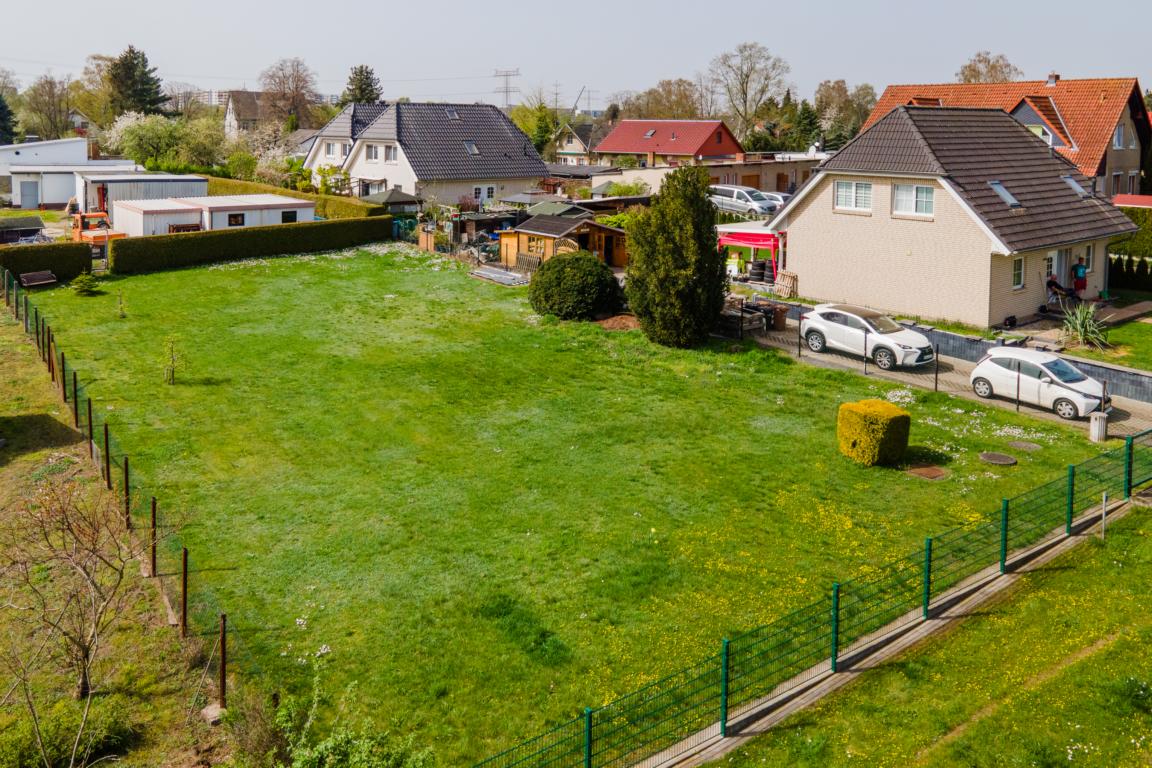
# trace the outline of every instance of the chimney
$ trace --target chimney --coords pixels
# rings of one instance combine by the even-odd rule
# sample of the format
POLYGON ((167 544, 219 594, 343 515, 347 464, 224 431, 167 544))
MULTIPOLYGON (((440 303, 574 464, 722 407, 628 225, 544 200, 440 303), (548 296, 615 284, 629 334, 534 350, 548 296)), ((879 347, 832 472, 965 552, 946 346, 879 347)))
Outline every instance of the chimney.
POLYGON ((1048 75, 1046 86, 1050 87, 1055 86, 1060 80, 1060 76, 1057 72, 1053 71, 1048 75))

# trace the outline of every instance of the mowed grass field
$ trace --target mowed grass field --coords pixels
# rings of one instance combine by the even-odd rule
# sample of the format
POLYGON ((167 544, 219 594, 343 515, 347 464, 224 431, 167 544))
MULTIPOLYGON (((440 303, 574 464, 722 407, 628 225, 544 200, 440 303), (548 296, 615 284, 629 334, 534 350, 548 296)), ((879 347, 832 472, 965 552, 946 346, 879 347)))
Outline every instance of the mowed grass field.
POLYGON ((187 518, 180 538, 191 552, 195 627, 208 635, 223 610, 236 633, 229 647, 240 676, 280 690, 306 689, 317 657, 326 689, 337 694, 355 682, 358 710, 380 726, 413 733, 451 765, 466 765, 718 650, 721 637, 768 622, 823 595, 834 580, 918 548, 926 535, 998 513, 999 501, 1055 477, 1095 452, 1080 426, 1054 425, 942 395, 911 392, 875 379, 798 364, 777 352, 727 342, 691 352, 655 347, 638 332, 609 333, 594 325, 557 323, 533 315, 523 290, 494 286, 408 249, 379 247, 358 252, 268 260, 108 280, 103 295, 83 298, 60 288, 35 297, 130 460, 141 490, 187 518), (835 451, 835 415, 839 402, 891 394, 913 411, 913 457, 944 463, 949 478, 931 483, 892 469, 859 469, 835 451), (976 455, 1024 437, 1043 446, 1006 470, 982 464, 976 455), (183 357, 175 386, 163 383, 168 339, 183 357))
POLYGON ((1092 540, 1037 572, 1026 575, 1009 596, 937 639, 871 673, 714 765, 735 768, 786 766, 805 768, 848 766, 905 767, 1096 766, 1103 768, 1152 765, 1152 614, 1152 604, 1146 586, 1152 578, 1152 509, 1145 507, 1108 526, 1104 541, 1092 540))

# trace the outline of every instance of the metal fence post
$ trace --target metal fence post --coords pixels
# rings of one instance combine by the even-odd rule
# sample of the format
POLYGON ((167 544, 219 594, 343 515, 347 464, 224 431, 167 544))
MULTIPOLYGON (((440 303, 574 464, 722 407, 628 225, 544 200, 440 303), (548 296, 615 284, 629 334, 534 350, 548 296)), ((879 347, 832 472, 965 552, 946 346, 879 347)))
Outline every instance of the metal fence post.
POLYGON ((151 497, 151 523, 150 546, 150 576, 154 578, 157 574, 157 502, 155 497, 151 497))
POLYGON ((1002 499, 1001 520, 1000 553, 1000 572, 1005 573, 1007 569, 1008 537, 1009 499, 1002 499))
POLYGON ((129 458, 126 454, 123 458, 123 482, 124 504, 124 514, 126 530, 132 530, 130 486, 129 458))
POLYGON ((73 388, 72 399, 74 421, 74 425, 78 430, 80 426, 79 400, 78 391, 78 372, 73 368, 72 377, 73 388))
POLYGON ((584 713, 584 732, 584 768, 592 768, 593 764, 592 733, 593 729, 593 711, 591 707, 586 707, 584 713))
POLYGON ((727 736, 729 700, 729 664, 730 642, 728 638, 724 638, 722 642, 721 665, 721 698, 720 721, 720 734, 722 738, 727 736))
POLYGON ((868 330, 865 326, 864 333, 863 356, 863 371, 864 375, 868 375, 868 330))
POLYGON ((113 484, 111 475, 110 439, 108 423, 106 421, 103 426, 104 442, 104 465, 106 484, 106 490, 113 490, 113 484))
POLYGON ((64 403, 68 403, 67 378, 67 370, 65 352, 59 352, 60 363, 59 368, 60 374, 59 378, 62 396, 64 403))
POLYGON ((831 646, 830 650, 831 662, 831 671, 835 673, 838 669, 839 639, 840 587, 840 583, 834 583, 832 589, 831 632, 831 646))
POLYGON ((1075 480, 1076 470, 1075 465, 1069 465, 1067 475, 1067 497, 1066 520, 1066 536, 1072 536, 1073 521, 1075 510, 1075 480))
POLYGON ((935 346, 935 356, 934 379, 934 392, 939 392, 940 353, 939 352, 939 342, 935 346))
POLYGON ((802 353, 803 345, 802 321, 798 320, 797 324, 798 336, 798 358, 803 356, 803 351, 802 353))
POLYGON ((1133 484, 1133 451, 1134 445, 1133 436, 1130 435, 1125 438, 1125 456, 1124 479, 1124 497, 1126 500, 1130 498, 1133 484))
POLYGON ((89 396, 87 400, 88 437, 90 459, 95 459, 94 425, 93 416, 92 400, 89 396))
POLYGON ((923 572, 923 595, 922 599, 923 607, 923 618, 928 620, 931 595, 931 579, 932 557, 932 540, 930 537, 925 540, 925 554, 923 572))

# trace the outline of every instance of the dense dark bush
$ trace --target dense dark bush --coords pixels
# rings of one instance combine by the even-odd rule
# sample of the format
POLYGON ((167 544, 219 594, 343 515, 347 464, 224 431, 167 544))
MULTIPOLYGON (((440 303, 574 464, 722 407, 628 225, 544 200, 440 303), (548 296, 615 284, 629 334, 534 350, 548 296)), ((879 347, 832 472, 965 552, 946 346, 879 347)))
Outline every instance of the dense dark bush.
POLYGON ((257 182, 220 178, 208 177, 208 195, 276 194, 313 201, 316 205, 316 215, 325 219, 343 219, 382 216, 387 215, 387 207, 362 202, 355 198, 302 192, 257 182))
POLYGON ((583 251, 574 253, 558 255, 543 263, 533 276, 529 292, 530 303, 537 314, 552 315, 565 320, 588 319, 617 312, 622 303, 622 291, 611 269, 590 253, 583 251))
POLYGON ((367 243, 392 240, 392 219, 389 215, 377 217, 301 223, 130 238, 111 241, 110 270, 118 274, 135 274, 251 258, 335 250, 367 243))
POLYGON ((17 277, 23 273, 50 270, 62 282, 66 282, 91 269, 92 259, 91 248, 88 244, 71 242, 56 242, 40 244, 0 247, 0 269, 6 268, 17 277))

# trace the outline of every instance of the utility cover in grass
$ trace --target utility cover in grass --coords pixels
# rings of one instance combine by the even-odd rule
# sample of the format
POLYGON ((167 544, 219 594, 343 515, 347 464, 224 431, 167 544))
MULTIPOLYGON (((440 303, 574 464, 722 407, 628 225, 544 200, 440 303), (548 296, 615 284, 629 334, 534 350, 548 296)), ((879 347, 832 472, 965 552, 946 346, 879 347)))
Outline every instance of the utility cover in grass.
POLYGON ((840 453, 865 466, 897 464, 902 458, 908 447, 911 418, 910 414, 887 400, 869 399, 860 401, 840 404, 837 421, 837 436, 840 453))

